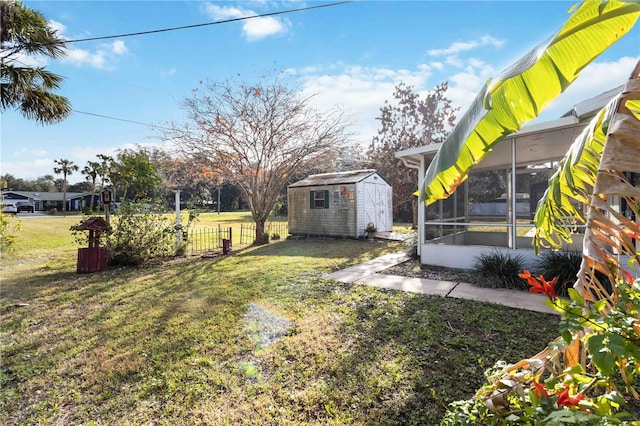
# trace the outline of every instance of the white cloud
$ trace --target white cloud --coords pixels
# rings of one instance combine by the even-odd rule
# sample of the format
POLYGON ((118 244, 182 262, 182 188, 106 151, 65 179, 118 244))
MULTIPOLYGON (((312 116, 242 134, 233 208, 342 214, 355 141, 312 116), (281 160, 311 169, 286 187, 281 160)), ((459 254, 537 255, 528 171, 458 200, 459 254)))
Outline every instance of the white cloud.
MULTIPOLYGON (((273 17, 255 17, 243 21, 242 30, 244 37, 249 41, 256 41, 270 36, 288 32, 291 26, 290 20, 273 17)), ((205 3, 204 10, 207 15, 216 20, 220 20, 233 19, 259 15, 253 11, 231 6, 220 6, 210 3, 205 3)))
POLYGON ((288 20, 280 19, 272 17, 259 17, 244 21, 243 28, 244 34, 248 41, 254 41, 262 39, 269 36, 287 32, 290 28, 290 24, 288 20))
POLYGON ((127 53, 128 53, 128 49, 125 45, 124 41, 120 40, 115 40, 111 45, 111 49, 114 54, 119 55, 123 55, 127 53))
POLYGON ((454 55, 450 56, 445 59, 446 64, 451 65, 457 68, 462 68, 464 64, 463 60, 462 60, 458 57, 454 55))
POLYGON ((443 49, 432 49, 426 52, 430 56, 436 56, 455 55, 463 51, 467 51, 486 46, 491 46, 499 48, 504 45, 504 40, 497 39, 488 35, 485 35, 476 40, 473 40, 461 42, 455 42, 443 49))
POLYGON ((94 68, 103 69, 107 68, 113 64, 117 59, 117 57, 129 53, 124 41, 118 40, 109 43, 102 44, 98 49, 93 52, 80 48, 72 47, 67 50, 67 55, 61 60, 64 62, 70 63, 77 66, 89 66, 94 68))
POLYGON ((64 34, 66 27, 65 25, 59 22, 53 20, 49 20, 47 23, 49 27, 53 30, 58 32, 58 36, 64 34))
POLYGON ((287 73, 299 75, 303 83, 303 95, 308 96, 315 95, 310 99, 321 110, 327 110, 336 106, 344 110, 346 118, 352 122, 351 130, 354 134, 354 140, 364 145, 369 145, 379 126, 379 122, 375 119, 379 114, 380 107, 384 104, 385 100, 391 100, 395 86, 401 82, 414 86, 415 90, 420 91, 426 88, 428 79, 431 75, 429 67, 425 65, 419 67, 415 70, 379 68, 345 65, 341 63, 299 70, 289 69, 287 73), (323 74, 317 75, 308 74, 313 70, 325 70, 323 74), (331 75, 325 71, 331 69, 331 75))
POLYGON ((242 9, 230 6, 220 6, 210 3, 205 3, 204 8, 206 13, 211 17, 216 20, 221 20, 232 19, 254 14, 253 12, 249 12, 242 9))
POLYGON ((172 76, 177 72, 176 68, 172 67, 172 68, 165 70, 161 70, 160 75, 161 78, 166 78, 172 76))
POLYGON ((22 148, 17 150, 12 153, 12 157, 17 159, 26 157, 30 159, 32 158, 43 157, 47 155, 47 151, 46 150, 38 149, 32 149, 22 148))

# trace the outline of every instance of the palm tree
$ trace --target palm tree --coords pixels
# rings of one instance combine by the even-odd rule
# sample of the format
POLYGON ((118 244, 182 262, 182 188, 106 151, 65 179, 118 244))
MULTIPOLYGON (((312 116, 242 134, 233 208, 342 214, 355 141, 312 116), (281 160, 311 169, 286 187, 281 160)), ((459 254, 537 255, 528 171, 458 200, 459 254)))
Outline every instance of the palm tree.
POLYGON ((42 14, 27 7, 15 0, 0 1, 0 21, 2 25, 0 29, 0 92, 1 97, 0 110, 4 112, 7 108, 18 109, 26 118, 35 120, 41 124, 50 124, 62 121, 71 113, 71 107, 67 98, 50 92, 59 88, 63 78, 46 70, 43 66, 25 66, 22 61, 25 56, 38 57, 46 57, 57 59, 65 55, 63 39, 58 36, 57 31, 49 27, 45 18, 42 14))
POLYGON ((54 173, 63 175, 63 211, 66 211, 66 192, 68 184, 67 180, 67 176, 71 175, 74 171, 78 171, 80 168, 71 161, 67 159, 62 159, 58 160, 53 161, 61 167, 54 167, 54 173))
POLYGON ((101 164, 97 162, 88 161, 87 166, 85 166, 81 173, 86 176, 86 179, 91 181, 91 197, 90 201, 89 208, 92 212, 94 203, 96 182, 97 179, 100 174, 100 170, 101 164))

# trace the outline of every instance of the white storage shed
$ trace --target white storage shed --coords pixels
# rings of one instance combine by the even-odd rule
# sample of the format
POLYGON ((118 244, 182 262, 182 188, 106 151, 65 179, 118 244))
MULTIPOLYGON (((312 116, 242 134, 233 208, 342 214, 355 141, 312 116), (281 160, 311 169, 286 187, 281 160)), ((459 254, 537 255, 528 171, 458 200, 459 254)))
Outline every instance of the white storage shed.
POLYGON ((359 170, 353 171, 312 175, 288 187, 288 217, 289 233, 293 235, 309 235, 359 238, 364 236, 368 226, 373 225, 378 232, 387 232, 392 230, 393 221, 392 214, 392 186, 375 170, 359 170))

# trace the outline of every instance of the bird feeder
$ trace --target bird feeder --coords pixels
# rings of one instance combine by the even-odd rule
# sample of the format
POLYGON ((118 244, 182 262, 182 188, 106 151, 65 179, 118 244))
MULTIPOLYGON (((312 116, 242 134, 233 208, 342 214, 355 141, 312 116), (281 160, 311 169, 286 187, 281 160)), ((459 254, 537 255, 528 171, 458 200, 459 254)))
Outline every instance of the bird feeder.
POLYGON ((78 231, 89 231, 88 243, 89 247, 78 249, 77 273, 91 273, 105 270, 107 266, 107 251, 106 247, 100 247, 100 237, 102 233, 108 230, 109 226, 105 220, 100 217, 91 217, 80 224, 71 228, 78 231))

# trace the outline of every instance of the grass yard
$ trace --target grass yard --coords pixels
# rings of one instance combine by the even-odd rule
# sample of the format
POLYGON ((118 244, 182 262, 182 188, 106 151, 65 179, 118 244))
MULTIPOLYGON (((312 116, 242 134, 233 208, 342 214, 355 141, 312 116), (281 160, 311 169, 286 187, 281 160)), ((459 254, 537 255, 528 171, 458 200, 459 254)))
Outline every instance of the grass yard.
POLYGON ((321 274, 401 249, 398 243, 340 240, 281 241, 215 260, 195 258, 179 259, 143 268, 117 268, 91 275, 75 275, 75 246, 68 249, 65 231, 78 221, 38 223, 63 218, 24 219, 15 254, 2 257, 0 307, 1 317, 0 424, 364 424, 437 424, 450 401, 470 397, 483 382, 483 370, 499 359, 514 361, 538 352, 557 334, 558 317, 481 303, 401 293, 321 280, 321 274))

